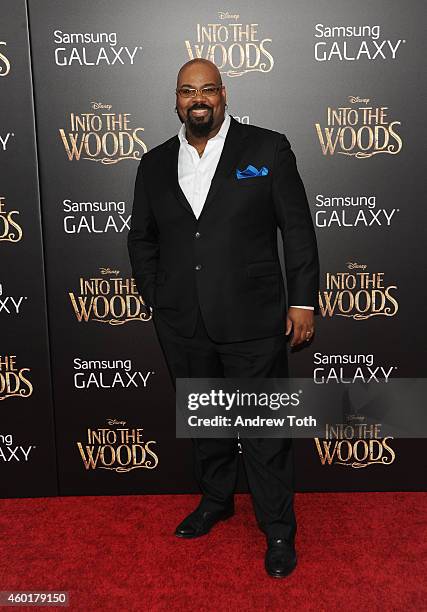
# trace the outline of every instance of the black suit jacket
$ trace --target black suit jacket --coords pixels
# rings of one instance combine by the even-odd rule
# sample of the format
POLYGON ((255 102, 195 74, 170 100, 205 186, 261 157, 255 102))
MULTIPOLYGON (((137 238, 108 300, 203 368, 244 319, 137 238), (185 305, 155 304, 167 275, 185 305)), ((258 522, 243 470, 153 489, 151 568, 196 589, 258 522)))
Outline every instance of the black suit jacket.
POLYGON ((199 220, 195 216, 178 183, 178 155, 180 143, 177 135, 145 154, 139 164, 136 178, 131 227, 128 236, 128 248, 137 289, 147 305, 152 306, 154 315, 162 318, 182 336, 190 337, 195 328, 199 303, 208 334, 217 342, 231 342, 258 338, 284 333, 286 314, 285 290, 278 253, 277 228, 281 230, 285 261, 288 305, 312 305, 318 313, 318 290, 319 268, 316 238, 304 187, 297 169, 295 156, 286 137, 276 132, 250 125, 243 125, 232 118, 222 153, 199 220), (236 169, 244 170, 250 164, 258 169, 265 165, 269 170, 266 176, 237 179, 236 169))

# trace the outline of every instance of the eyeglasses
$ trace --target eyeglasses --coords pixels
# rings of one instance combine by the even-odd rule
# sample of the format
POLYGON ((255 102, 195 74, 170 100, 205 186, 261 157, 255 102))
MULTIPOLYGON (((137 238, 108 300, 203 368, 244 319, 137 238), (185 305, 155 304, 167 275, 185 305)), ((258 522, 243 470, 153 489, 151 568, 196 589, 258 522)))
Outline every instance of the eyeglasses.
POLYGON ((223 85, 219 86, 210 86, 204 87, 200 89, 184 87, 176 89, 176 93, 180 95, 181 97, 186 98, 191 98, 196 97, 199 92, 204 97, 212 97, 218 94, 223 87, 223 85))

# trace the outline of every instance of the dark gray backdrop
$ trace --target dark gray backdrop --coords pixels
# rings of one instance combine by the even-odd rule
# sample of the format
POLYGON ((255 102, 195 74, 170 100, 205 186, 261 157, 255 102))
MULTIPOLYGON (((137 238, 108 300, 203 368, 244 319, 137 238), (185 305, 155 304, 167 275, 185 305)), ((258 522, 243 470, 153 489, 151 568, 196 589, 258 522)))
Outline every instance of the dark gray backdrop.
MULTIPOLYGON (((64 3, 51 0, 3 1, 1 39, 14 68, 0 80, 2 113, 1 134, 18 124, 32 144, 1 153, 2 185, 15 185, 17 208, 33 203, 24 242, 31 253, 21 250, 12 263, 7 254, 10 244, 0 242, 4 286, 12 293, 14 283, 25 284, 32 296, 31 334, 20 319, 8 328, 9 353, 23 346, 35 370, 43 365, 44 378, 37 381, 38 401, 32 409, 44 434, 43 449, 46 466, 52 466, 52 437, 44 307, 44 284, 40 245, 33 120, 31 98, 34 85, 36 135, 41 199, 59 486, 60 494, 92 494, 194 491, 190 442, 175 439, 174 395, 151 321, 106 316, 79 322, 72 304, 82 298, 79 281, 96 278, 110 281, 106 298, 118 308, 132 291, 124 287, 121 297, 114 297, 114 278, 130 279, 125 227, 132 208, 133 187, 139 156, 176 133, 180 127, 174 109, 175 74, 197 44, 198 25, 220 38, 214 58, 218 65, 223 48, 236 61, 242 48, 244 66, 260 50, 259 69, 232 76, 229 61, 221 69, 228 94, 229 112, 241 120, 286 133, 293 147, 315 219, 321 259, 321 299, 326 291, 326 275, 357 270, 382 274, 383 283, 397 302, 388 315, 369 312, 368 318, 320 314, 314 343, 289 356, 293 376, 314 377, 317 360, 359 355, 361 373, 369 378, 369 368, 382 367, 393 376, 425 376, 425 332, 420 312, 426 296, 423 259, 426 214, 422 204, 422 87, 420 69, 424 40, 421 27, 421 2, 412 1, 403 8, 398 1, 356 4, 336 0, 238 2, 226 11, 220 5, 126 0, 64 3), (340 154, 323 155, 315 124, 324 132, 327 127, 327 108, 362 108, 383 106, 401 141, 400 152, 375 153, 367 157, 340 154), (86 131, 71 131, 71 115, 114 113, 128 124, 107 126, 105 114, 98 135, 109 151, 122 130, 135 136, 135 158, 100 153, 91 159, 69 159, 62 136, 79 144, 86 131), (375 200, 375 206, 318 207, 318 198, 367 196, 375 200), (82 203, 113 202, 110 212, 65 210, 64 201, 82 203), (111 368, 77 369, 77 363, 92 360, 118 362, 111 368), (79 39, 85 34, 105 33, 110 39, 99 43, 79 39), (349 27, 347 31, 328 34, 326 27, 349 27), (329 228, 319 225, 333 213, 337 215, 329 228), (331 54, 327 62, 316 59, 315 44, 320 42, 318 58, 331 54), (88 430, 97 431, 100 439, 88 441, 88 430), (25 15, 28 8, 30 44, 28 48, 25 15), (354 222, 361 210, 368 224, 354 222), (357 26, 368 26, 363 36, 357 36, 357 26), (91 453, 95 468, 84 466, 91 453), (32 81, 27 63, 31 52, 32 81)), ((299 440, 296 444, 297 466, 296 483, 299 490, 405 490, 425 488, 425 442, 421 440, 391 440, 395 458, 391 465, 376 463, 322 465, 314 440, 299 440)), ((21 408, 31 400, 9 399, 0 404, 11 420, 8 429, 18 438, 25 438, 30 417, 21 408)), ((49 481, 49 470, 30 488, 35 462, 21 466, 26 478, 4 494, 42 494, 49 481)), ((356 364, 322 365, 324 375, 337 373, 349 381, 356 374, 356 364)), ((5 462, 6 481, 14 482, 13 468, 5 462)), ((93 152, 97 135, 89 134, 89 146, 93 152)), ((244 474, 240 475, 239 490, 245 490, 244 474)))

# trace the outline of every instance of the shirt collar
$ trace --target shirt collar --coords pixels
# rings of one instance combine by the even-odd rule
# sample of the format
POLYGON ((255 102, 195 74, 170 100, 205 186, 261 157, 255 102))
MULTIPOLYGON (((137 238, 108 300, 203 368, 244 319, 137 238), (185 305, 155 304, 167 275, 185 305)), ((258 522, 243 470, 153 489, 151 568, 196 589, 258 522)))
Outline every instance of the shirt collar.
MULTIPOLYGON (((230 125, 231 120, 229 114, 225 112, 224 115, 224 119, 221 126, 219 131, 214 137, 210 138, 208 142, 213 141, 217 139, 225 139, 230 125)), ((185 133, 185 123, 182 123, 181 127, 178 133, 178 137, 180 141, 180 144, 184 142, 188 144, 185 133)))

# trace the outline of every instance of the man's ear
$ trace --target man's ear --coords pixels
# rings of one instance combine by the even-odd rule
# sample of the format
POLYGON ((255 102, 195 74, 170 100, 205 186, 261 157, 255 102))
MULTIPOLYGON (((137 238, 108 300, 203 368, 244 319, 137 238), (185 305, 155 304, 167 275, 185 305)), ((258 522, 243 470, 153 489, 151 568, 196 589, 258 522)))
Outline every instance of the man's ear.
POLYGON ((221 90, 221 94, 224 101, 224 104, 228 103, 227 102, 227 95, 225 87, 221 90))

